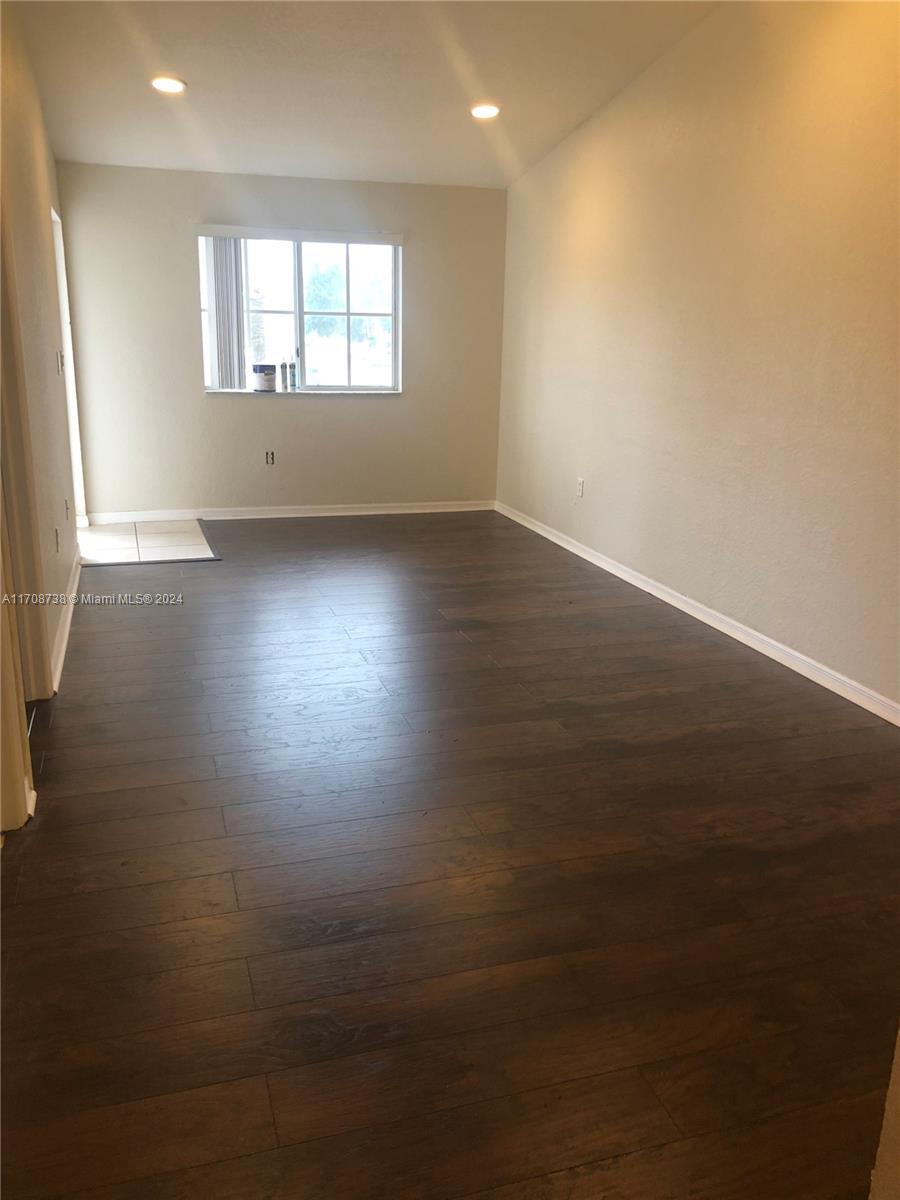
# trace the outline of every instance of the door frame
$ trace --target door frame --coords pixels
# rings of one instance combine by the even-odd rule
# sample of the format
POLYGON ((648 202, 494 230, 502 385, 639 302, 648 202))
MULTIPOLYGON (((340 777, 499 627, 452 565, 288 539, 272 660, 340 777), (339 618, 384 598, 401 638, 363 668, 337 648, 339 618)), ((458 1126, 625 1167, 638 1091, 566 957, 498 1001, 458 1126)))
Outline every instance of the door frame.
MULTIPOLYGON (((0 439, 0 474, 2 478, 3 510, 9 545, 9 577, 3 580, 4 589, 16 594, 40 594, 44 585, 36 516, 37 504, 30 425, 28 418, 27 395, 17 301, 14 260, 5 211, 0 219, 0 356, 0 389, 2 393, 0 439)), ((17 606, 16 618, 25 700, 47 699, 54 693, 50 643, 45 606, 31 603, 17 606)))
POLYGON ((84 528, 89 525, 87 514, 83 457, 77 394, 74 353, 65 251, 64 235, 62 219, 55 209, 50 208, 53 237, 60 322, 63 346, 58 356, 57 365, 58 372, 64 376, 73 485, 73 502, 75 510, 77 527, 84 528))

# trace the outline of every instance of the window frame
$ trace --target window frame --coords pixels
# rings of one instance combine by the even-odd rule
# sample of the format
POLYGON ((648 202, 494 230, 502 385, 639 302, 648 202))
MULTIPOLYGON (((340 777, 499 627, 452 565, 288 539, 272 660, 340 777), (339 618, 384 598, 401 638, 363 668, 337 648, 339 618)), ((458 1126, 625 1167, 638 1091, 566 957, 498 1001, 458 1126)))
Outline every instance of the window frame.
POLYGON ((204 387, 206 391, 219 390, 217 379, 219 364, 218 330, 216 316, 215 271, 211 244, 204 251, 204 258, 206 274, 206 309, 202 306, 203 292, 202 287, 200 292, 201 308, 201 318, 206 318, 206 335, 211 379, 209 384, 206 383, 205 362, 204 365, 204 387))
MULTIPOLYGON (((249 273, 247 267, 247 242, 251 240, 287 241, 293 244, 294 311, 261 309, 252 311, 294 316, 295 349, 298 365, 298 387, 281 391, 279 378, 276 394, 401 394, 402 390, 402 240, 397 234, 250 228, 224 226, 197 226, 196 238, 226 237, 239 240, 242 265, 240 331, 244 346, 249 345, 249 273), (346 304, 343 310, 326 312, 305 309, 302 255, 304 242, 343 245, 345 258, 346 304), (357 312, 351 306, 350 269, 350 246, 367 244, 392 246, 392 306, 389 312, 357 312), (390 318, 392 334, 392 372, 390 385, 352 385, 350 324, 354 317, 369 318, 390 318), (307 380, 307 363, 305 321, 307 316, 325 316, 343 319, 346 324, 347 361, 347 384, 309 384, 307 380)), ((218 361, 214 352, 216 315, 214 254, 206 252, 208 307, 205 311, 210 351, 211 383, 204 382, 205 392, 244 392, 258 395, 252 387, 221 387, 218 382, 218 361)))

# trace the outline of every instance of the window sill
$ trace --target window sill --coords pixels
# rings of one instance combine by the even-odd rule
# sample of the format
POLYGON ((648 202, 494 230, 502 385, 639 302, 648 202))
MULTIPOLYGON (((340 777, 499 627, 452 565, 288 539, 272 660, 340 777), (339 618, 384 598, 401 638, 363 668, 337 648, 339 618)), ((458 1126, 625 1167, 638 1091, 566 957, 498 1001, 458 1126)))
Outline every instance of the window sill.
POLYGON ((254 389, 222 388, 204 388, 204 394, 209 395, 245 395, 269 397, 332 395, 364 396, 375 395, 403 395, 403 389, 385 388, 327 388, 323 387, 287 390, 265 391, 254 389))

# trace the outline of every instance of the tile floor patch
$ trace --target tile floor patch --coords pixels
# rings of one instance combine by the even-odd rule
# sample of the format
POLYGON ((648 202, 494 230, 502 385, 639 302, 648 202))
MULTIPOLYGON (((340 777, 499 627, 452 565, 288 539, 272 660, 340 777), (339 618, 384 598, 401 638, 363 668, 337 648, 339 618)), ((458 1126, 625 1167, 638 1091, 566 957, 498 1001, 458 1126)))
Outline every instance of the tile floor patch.
POLYGON ((186 561, 211 559, 215 557, 197 520, 126 523, 95 525, 78 531, 78 539, 84 565, 161 561, 186 561))

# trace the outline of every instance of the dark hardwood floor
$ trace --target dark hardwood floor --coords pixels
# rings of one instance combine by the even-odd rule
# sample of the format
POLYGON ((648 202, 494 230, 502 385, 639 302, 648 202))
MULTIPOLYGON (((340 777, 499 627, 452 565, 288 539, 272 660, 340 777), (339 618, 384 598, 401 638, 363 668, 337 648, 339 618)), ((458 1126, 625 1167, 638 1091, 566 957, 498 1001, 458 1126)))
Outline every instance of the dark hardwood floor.
POLYGON ((83 593, 184 593, 181 605, 79 607, 60 694, 34 732, 38 818, 4 847, 5 1198, 78 1197, 84 1200, 860 1200, 867 1195, 900 1007, 900 731, 494 513, 220 523, 211 528, 222 562, 85 569, 83 593))

